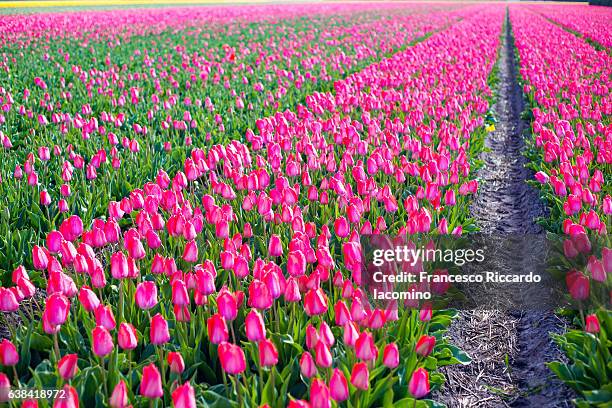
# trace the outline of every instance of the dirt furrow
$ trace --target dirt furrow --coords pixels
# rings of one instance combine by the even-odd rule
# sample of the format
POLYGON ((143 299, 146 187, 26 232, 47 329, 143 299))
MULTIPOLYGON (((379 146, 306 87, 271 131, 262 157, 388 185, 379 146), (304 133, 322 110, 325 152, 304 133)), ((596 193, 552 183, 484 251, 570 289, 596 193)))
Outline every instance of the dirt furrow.
MULTIPOLYGON (((451 407, 571 407, 572 392, 555 378, 544 363, 554 360, 562 360, 563 356, 551 340, 549 333, 563 331, 563 322, 552 312, 534 311, 472 310, 461 312, 450 328, 449 334, 451 341, 471 355, 472 363, 466 366, 451 366, 443 370, 448 379, 445 387, 437 398, 451 407)), ((504 28, 501 51, 497 64, 499 81, 496 102, 493 108, 497 121, 495 130, 488 135, 486 142, 487 151, 482 154, 484 165, 479 172, 481 183, 478 194, 471 208, 471 212, 483 232, 494 234, 542 234, 541 228, 534 220, 545 212, 537 192, 525 182, 534 176, 525 166, 523 132, 530 125, 521 119, 524 106, 521 88, 518 82, 511 27, 507 18, 504 28)), ((500 263, 518 262, 511 254, 500 254, 500 263)))

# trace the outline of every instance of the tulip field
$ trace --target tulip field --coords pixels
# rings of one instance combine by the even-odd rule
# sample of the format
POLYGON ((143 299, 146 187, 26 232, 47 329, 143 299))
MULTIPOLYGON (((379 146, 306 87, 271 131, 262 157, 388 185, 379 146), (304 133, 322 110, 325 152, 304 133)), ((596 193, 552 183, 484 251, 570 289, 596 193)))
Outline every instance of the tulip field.
MULTIPOLYGON (((566 405, 609 407, 612 402, 612 277, 612 242, 607 234, 612 216, 612 8, 572 4, 438 3, 363 3, 306 4, 139 8, 26 12, 10 11, 0 15, 0 194, 5 202, 0 209, 0 401, 11 407, 244 407, 291 408, 442 407, 439 397, 449 384, 443 370, 470 365, 473 357, 448 335, 460 311, 407 303, 374 304, 363 284, 361 239, 366 236, 431 234, 469 237, 483 228, 471 208, 480 192, 485 141, 498 125, 494 108, 501 88, 497 65, 509 32, 525 110, 524 156, 533 175, 523 181, 535 188, 547 215, 533 221, 558 238, 564 261, 559 264, 569 296, 584 303, 577 309, 554 311, 567 324, 562 333, 546 335, 564 358, 541 363, 574 395, 566 405), (596 293, 603 302, 587 302, 596 293)), ((494 406, 485 400, 468 406, 494 406)))

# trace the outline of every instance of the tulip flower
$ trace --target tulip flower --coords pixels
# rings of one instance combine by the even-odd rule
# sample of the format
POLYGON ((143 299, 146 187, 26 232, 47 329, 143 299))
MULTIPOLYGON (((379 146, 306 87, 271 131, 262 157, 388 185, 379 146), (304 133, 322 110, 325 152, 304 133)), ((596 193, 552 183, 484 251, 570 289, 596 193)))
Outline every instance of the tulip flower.
POLYGON ((69 313, 70 303, 68 299, 62 294, 56 292, 52 294, 48 297, 46 301, 44 314, 47 318, 48 322, 52 325, 56 326, 64 324, 66 321, 69 313))
POLYGON ((184 371, 185 367, 185 364, 181 354, 178 352, 169 352, 167 356, 167 361, 168 365, 170 368, 170 372, 178 374, 180 374, 184 371))
POLYGON ((169 332, 168 323, 160 313, 158 313, 151 318, 150 329, 150 340, 151 344, 158 345, 162 345, 166 343, 170 340, 170 336, 169 332))
POLYGON ((187 241, 183 254, 183 259, 187 262, 193 263, 197 262, 198 256, 198 247, 196 242, 194 241, 189 241, 188 243, 187 241))
POLYGON ((251 283, 248 290, 249 294, 248 299, 248 306, 261 310, 265 310, 270 308, 273 303, 273 299, 268 288, 265 283, 259 280, 255 279, 251 283))
POLYGON ((244 352, 239 346, 226 342, 219 343, 218 353, 222 368, 225 372, 231 375, 241 374, 246 368, 246 362, 244 352))
POLYGON ((67 384, 63 388, 64 392, 59 395, 54 401, 53 408, 71 408, 75 407, 78 408, 79 404, 79 398, 75 388, 67 384))
POLYGON ((87 286, 83 286, 79 292, 78 298, 81 304, 86 311, 91 312, 95 311, 100 304, 100 301, 95 293, 87 286))
POLYGON ((351 378, 350 380, 352 385, 361 390, 367 390, 369 387, 369 372, 366 363, 360 362, 361 363, 356 363, 353 367, 351 374, 351 378))
POLYGON ((150 399, 155 399, 163 397, 162 381, 160 373, 158 369, 155 364, 151 364, 143 368, 142 377, 140 385, 140 395, 150 399))
POLYGON ((418 399, 423 397, 427 395, 430 391, 429 378, 428 372, 423 368, 417 368, 413 373, 409 382, 408 387, 410 394, 414 397, 418 399))
POLYGON ((569 271, 566 276, 566 283, 569 291, 573 299, 578 301, 585 300, 589 298, 590 290, 590 285, 588 277, 587 277, 580 272, 575 270, 569 271))
POLYGON ((316 374, 317 370, 314 360, 309 352, 304 352, 301 357, 299 363, 301 372, 304 377, 309 378, 316 374))
POLYGON ((336 368, 335 368, 331 376, 329 384, 330 396, 337 402, 342 402, 348 399, 349 395, 348 383, 345 376, 343 372, 336 368))
POLYGON ((229 292, 226 288, 221 289, 217 298, 217 307, 221 315, 227 320, 231 321, 235 319, 237 315, 238 311, 238 306, 235 298, 233 294, 229 292))
POLYGON ((215 314, 207 319, 207 329, 209 341, 214 344, 219 344, 225 342, 227 342, 229 338, 229 334, 225 320, 220 314, 215 314))
POLYGON ((143 310, 148 310, 152 308, 157 305, 158 301, 157 296, 157 287, 154 281, 145 281, 138 284, 135 293, 135 300, 138 307, 143 310))
POLYGON ((585 321, 585 331, 589 333, 599 333, 600 329, 600 326, 599 321, 596 315, 595 314, 591 314, 586 316, 585 321))
POLYGON ((119 327, 118 333, 117 340, 119 347, 125 350, 131 350, 137 347, 138 341, 137 332, 134 326, 130 323, 122 322, 119 327))
POLYGON ((129 402, 126 383, 125 385, 124 379, 119 381, 113 390, 111 395, 109 399, 109 406, 112 408, 126 408, 129 406, 129 402))
POLYGON ((378 351, 374 342, 372 334, 368 332, 362 332, 357 339, 355 345, 356 356, 360 359, 367 361, 376 359, 378 355, 378 351))
POLYGON ((7 375, 1 372, 0 373, 0 402, 5 403, 9 402, 9 392, 11 387, 11 383, 7 375))
POLYGON ((67 354, 59 360, 58 365, 58 371, 63 380, 69 380, 74 377, 76 373, 78 368, 77 364, 78 360, 78 356, 75 354, 67 354))
POLYGON ((320 288, 314 290, 312 289, 306 293, 304 300, 304 308, 307 315, 310 316, 320 315, 326 312, 328 307, 327 303, 327 299, 322 289, 320 288))
POLYGON ((172 282, 172 303, 177 306, 187 306, 190 304, 190 300, 186 285, 183 280, 177 279, 172 282))
POLYGON ((273 342, 267 339, 263 339, 258 343, 259 359, 260 365, 266 367, 273 366, 278 363, 278 352, 273 342))
POLYGON ((44 270, 47 268, 49 261, 49 256, 45 248, 35 245, 32 250, 32 258, 33 264, 35 269, 40 270, 44 270))
POLYGON ((399 364, 399 351, 398 347, 396 343, 390 343, 385 346, 383 353, 383 364, 391 369, 396 368, 399 364))
POLYGON ((271 257, 277 257, 282 256, 283 252, 282 244, 279 236, 274 234, 273 234, 270 239, 268 249, 268 255, 271 257))
POLYGON ((424 304, 419 313, 419 318, 422 322, 426 322, 431 320, 432 316, 432 309, 431 304, 424 304))
POLYGON ((100 357, 104 357, 112 352, 114 346, 112 337, 106 328, 102 326, 96 326, 92 332, 92 347, 93 351, 96 355, 100 357))
POLYGON ((12 342, 4 338, 0 344, 0 364, 6 366, 12 366, 16 365, 19 361, 19 355, 15 346, 12 342))
POLYGON ((261 315, 257 310, 253 309, 246 315, 245 322, 246 333, 247 339, 252 342, 258 342, 266 338, 265 324, 261 315))
POLYGON ((95 313, 96 325, 105 327, 108 330, 113 330, 116 326, 116 322, 112 310, 109 306, 100 305, 95 309, 95 313))
POLYGON ((310 388, 310 404, 311 408, 331 408, 330 391, 326 384, 321 379, 315 378, 312 382, 310 388))
POLYGON ((417 342, 415 348, 416 353, 421 356, 425 357, 429 355, 432 351, 434 347, 436 342, 436 338, 434 336, 422 335, 417 342))
POLYGON ((601 282, 605 282, 607 277, 603 262, 598 259, 594 256, 590 256, 588 260, 587 269, 590 273, 594 281, 601 282))
POLYGON ((19 303, 14 294, 9 288, 0 287, 0 312, 13 312, 19 310, 19 303))
POLYGON ((324 342, 320 341, 314 346, 315 352, 315 359, 317 366, 326 368, 331 367, 332 363, 332 357, 331 352, 328 346, 324 342))
POLYGON ((172 393, 172 399, 174 408, 196 408, 195 392, 193 388, 188 381, 182 385, 176 388, 172 393))

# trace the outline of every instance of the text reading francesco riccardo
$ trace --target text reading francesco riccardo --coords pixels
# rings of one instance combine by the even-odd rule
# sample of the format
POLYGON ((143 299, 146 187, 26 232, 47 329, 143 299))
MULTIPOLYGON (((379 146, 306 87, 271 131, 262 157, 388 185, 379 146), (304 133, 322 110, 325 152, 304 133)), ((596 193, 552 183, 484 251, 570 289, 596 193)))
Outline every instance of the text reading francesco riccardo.
POLYGON ((426 300, 431 298, 430 287, 437 285, 467 284, 494 283, 498 284, 535 283, 541 282, 542 278, 540 274, 534 272, 522 273, 505 273, 504 271, 471 269, 471 273, 449 273, 447 269, 442 270, 438 269, 433 273, 427 270, 429 265, 436 263, 450 263, 459 267, 469 264, 482 264, 485 260, 485 253, 483 249, 444 249, 416 248, 408 246, 397 246, 392 249, 375 249, 372 253, 371 263, 375 268, 370 270, 374 298, 384 300, 426 300))

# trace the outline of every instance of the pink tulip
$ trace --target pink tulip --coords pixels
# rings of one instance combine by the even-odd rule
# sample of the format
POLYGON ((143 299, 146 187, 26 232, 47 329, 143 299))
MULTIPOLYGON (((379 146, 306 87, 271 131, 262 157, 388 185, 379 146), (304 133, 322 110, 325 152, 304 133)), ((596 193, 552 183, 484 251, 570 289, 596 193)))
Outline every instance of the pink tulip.
POLYGON ((362 332, 357 339, 355 346, 356 355, 360 359, 367 361, 376 359, 378 355, 378 351, 374 342, 372 334, 368 332, 362 332))
POLYGON ((279 236, 277 235, 272 235, 269 242, 268 251, 268 255, 271 257, 277 257, 282 256, 283 252, 282 244, 279 236))
POLYGON ((224 318, 219 314, 215 314, 208 318, 206 323, 208 333, 209 341, 214 344, 219 344, 225 342, 229 339, 229 335, 226 323, 224 318))
POLYGON ((367 390, 369 387, 369 372, 366 363, 362 362, 354 364, 351 374, 351 378, 350 380, 352 385, 361 390, 367 390))
POLYGON ((426 357, 432 352, 436 342, 436 338, 434 336, 422 335, 416 344, 415 349, 416 353, 421 356, 426 357))
POLYGON ((123 380, 119 380, 119 381, 113 390, 111 395, 109 399, 109 404, 111 408, 127 408, 129 405, 129 401, 127 391, 127 386, 123 380))
POLYGON ((397 344, 393 343, 390 343, 385 346, 383 353, 383 364, 391 369, 396 368, 399 364, 399 350, 397 344))
POLYGON ((328 307, 327 304, 327 299, 322 289, 318 288, 319 289, 308 291, 305 296, 304 301, 304 306, 306 314, 310 316, 320 315, 326 312, 328 307))
POLYGON ((135 300, 138 307, 143 310, 148 310, 156 306, 158 302, 157 295, 157 287, 154 281, 145 281, 138 284, 135 293, 135 300))
POLYGON ((95 354, 100 357, 104 357, 112 352, 113 348, 114 348, 113 339, 107 329, 101 326, 96 326, 92 332, 92 347, 95 354))
POLYGON ((169 332, 168 323, 160 313, 158 313, 151 318, 150 329, 150 340, 151 344, 158 345, 162 345, 166 343, 170 340, 170 336, 169 332))
POLYGON ((172 398, 173 404, 175 408, 196 408, 195 392, 193 388, 188 381, 182 385, 178 386, 172 393, 172 398))
POLYGON ((19 310, 19 303, 13 292, 9 288, 0 287, 0 312, 13 312, 19 310))
POLYGON ((596 315, 595 314, 591 314, 586 316, 585 321, 585 331, 589 333, 593 333, 594 334, 599 333, 600 329, 600 326, 599 321, 596 315))
POLYGON ((409 391, 411 395, 418 399, 423 397, 427 395, 430 391, 429 378, 428 372, 423 368, 417 368, 413 373, 408 385, 409 391))
POLYGON ((140 395, 150 399, 155 399, 163 397, 162 380, 159 371, 153 363, 149 365, 144 367, 143 370, 142 377, 140 385, 140 395))
POLYGON ((314 360, 309 352, 304 352, 301 357, 299 363, 301 372, 304 377, 309 378, 316 374, 317 370, 314 360))
POLYGON ((258 343, 259 357, 259 361, 261 366, 267 367, 276 365, 278 362, 278 352, 273 342, 267 339, 263 339, 258 343))
POLYGON ((58 363, 58 371, 63 380, 69 380, 74 377, 76 373, 78 368, 77 364, 78 360, 78 356, 75 354, 68 354, 62 357, 58 363))
POLYGON ((119 327, 118 334, 118 344, 122 349, 127 350, 131 350, 136 348, 138 341, 137 332, 134 326, 130 323, 122 322, 119 327))
POLYGON ((174 373, 181 374, 185 369, 185 364, 181 354, 178 352, 169 352, 167 358, 167 362, 171 372, 174 373))
POLYGON ((331 408, 330 391, 326 384, 321 379, 315 378, 312 382, 310 389, 310 404, 311 408, 331 408))
POLYGON ((241 374, 246 368, 246 362, 243 350, 239 346, 229 343, 223 342, 219 344, 218 353, 222 368, 225 372, 231 375, 241 374))
POLYGON ((266 338, 265 325, 263 319, 261 315, 257 310, 253 309, 247 315, 245 319, 245 323, 246 333, 247 339, 252 342, 258 342, 266 338))
POLYGON ((0 344, 0 364, 6 366, 12 366, 16 365, 19 361, 19 355, 15 346, 12 342, 4 338, 0 344))
POLYGON ((197 262, 198 256, 198 247, 196 242, 194 241, 189 241, 186 245, 183 254, 183 259, 184 261, 193 263, 197 262))

